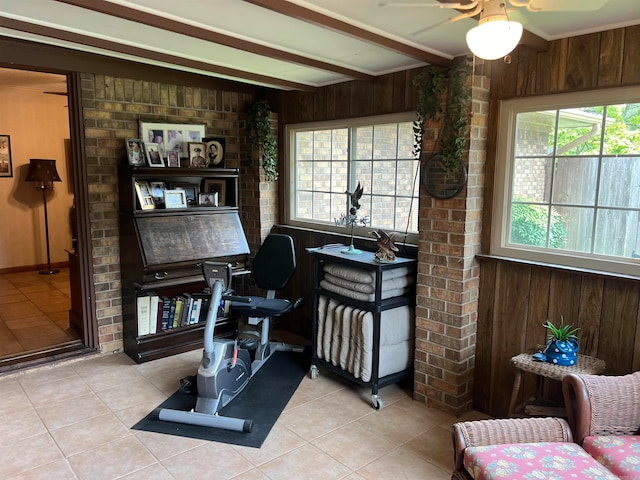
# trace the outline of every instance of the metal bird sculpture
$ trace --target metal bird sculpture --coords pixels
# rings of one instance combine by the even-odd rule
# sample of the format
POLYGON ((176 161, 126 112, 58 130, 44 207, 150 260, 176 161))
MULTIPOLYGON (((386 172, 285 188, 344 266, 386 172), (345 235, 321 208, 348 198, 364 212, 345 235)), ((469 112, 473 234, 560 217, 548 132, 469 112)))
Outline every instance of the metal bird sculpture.
POLYGON ((357 186, 353 193, 346 191, 345 192, 349 197, 351 205, 350 214, 355 215, 357 211, 360 207, 359 201, 362 196, 363 192, 363 187, 359 181, 357 186))
POLYGON ((380 230, 371 232, 377 239, 376 243, 379 248, 375 255, 375 259, 381 262, 393 262, 396 258, 395 252, 399 250, 395 245, 395 233, 387 233, 379 229, 380 230))

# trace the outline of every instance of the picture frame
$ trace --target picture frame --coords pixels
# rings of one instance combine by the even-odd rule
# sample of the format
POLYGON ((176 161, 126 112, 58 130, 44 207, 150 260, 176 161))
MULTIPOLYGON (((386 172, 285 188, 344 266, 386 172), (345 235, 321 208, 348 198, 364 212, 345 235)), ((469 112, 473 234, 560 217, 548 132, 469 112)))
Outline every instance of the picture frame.
POLYGON ((180 158, 188 158, 188 142, 201 142, 206 134, 206 124, 180 124, 166 123, 144 122, 140 121, 140 136, 144 143, 154 143, 158 144, 162 157, 166 158, 167 153, 173 151, 178 152, 180 158))
POLYGON ((164 205, 165 201, 164 200, 164 193, 166 189, 166 183, 163 181, 151 181, 149 182, 151 194, 155 204, 157 205, 164 205))
POLYGON ((225 138, 219 137, 205 137, 202 141, 205 145, 204 150, 208 168, 225 168, 225 138))
POLYGON ((181 165, 181 159, 179 153, 176 151, 168 151, 166 155, 166 166, 169 167, 180 167, 181 165))
POLYGON ((165 167, 164 161, 158 147, 157 143, 148 142, 144 142, 147 161, 148 167, 165 167))
POLYGON ((218 207, 218 193, 216 192, 210 193, 200 192, 198 198, 198 205, 205 207, 218 207))
POLYGON ((141 210, 146 210, 155 209, 155 205, 151 191, 149 183, 145 181, 135 181, 135 188, 137 196, 140 206, 141 210))
POLYGON ((179 189, 169 189, 164 191, 165 207, 166 209, 187 208, 186 191, 179 189))
POLYGON ((205 178, 203 188, 203 193, 218 193, 218 206, 225 206, 226 190, 226 180, 206 179, 205 178))
POLYGON ((13 177, 12 157, 11 152, 10 135, 0 135, 0 177, 13 177))
POLYGON ((125 140, 126 144, 127 157, 129 165, 134 166, 147 166, 146 159, 145 148, 144 148, 142 140, 138 138, 128 138, 125 140))
POLYGON ((187 204, 189 206, 194 206, 198 204, 198 195, 200 192, 200 185, 195 183, 171 183, 169 187, 173 190, 184 190, 185 192, 187 204))
POLYGON ((201 142, 188 142, 188 146, 189 168, 204 168, 208 165, 204 154, 205 150, 205 144, 201 142))

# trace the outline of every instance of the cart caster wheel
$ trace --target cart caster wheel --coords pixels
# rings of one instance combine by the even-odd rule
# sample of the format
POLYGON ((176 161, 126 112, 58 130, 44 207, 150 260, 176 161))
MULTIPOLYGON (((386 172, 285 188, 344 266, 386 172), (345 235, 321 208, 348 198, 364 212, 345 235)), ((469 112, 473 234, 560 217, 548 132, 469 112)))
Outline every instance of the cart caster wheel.
POLYGON ((384 402, 382 398, 378 395, 372 395, 371 400, 373 409, 380 410, 384 407, 384 402))
POLYGON ((312 365, 310 369, 310 378, 313 380, 317 379, 319 375, 319 373, 318 369, 316 365, 312 365))

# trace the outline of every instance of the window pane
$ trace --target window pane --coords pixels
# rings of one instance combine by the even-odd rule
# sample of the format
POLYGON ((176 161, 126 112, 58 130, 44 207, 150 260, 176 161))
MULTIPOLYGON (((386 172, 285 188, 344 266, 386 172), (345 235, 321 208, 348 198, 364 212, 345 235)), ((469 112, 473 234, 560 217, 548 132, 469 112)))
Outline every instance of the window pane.
POLYGON ((510 243, 530 246, 545 247, 547 243, 548 207, 543 205, 538 205, 522 203, 513 203, 511 210, 511 218, 510 243))
POLYGON ((313 132, 300 132, 296 134, 296 148, 297 160, 309 160, 313 159, 313 132))
POLYGON ((608 106, 606 110, 606 120, 603 153, 611 155, 636 155, 640 153, 640 103, 626 104, 608 106))
POLYGON ((296 204, 296 217, 304 219, 312 219, 313 217, 312 205, 313 205, 313 192, 302 192, 298 191, 298 200, 296 204))
POLYGON ((558 248, 580 252, 591 252, 592 244, 592 233, 594 217, 594 210, 589 208, 569 207, 557 207, 557 216, 554 217, 555 241, 549 246, 552 248, 558 248))
POLYGON ((381 228, 394 229, 395 227, 395 202, 393 197, 386 197, 374 196, 372 199, 372 208, 371 223, 381 228))
POLYGON ((296 171, 297 177, 297 181, 298 189, 303 190, 311 190, 313 187, 313 172, 314 166, 312 162, 305 162, 298 162, 296 171))
POLYGON ((414 140, 413 131, 413 126, 412 122, 407 122, 399 124, 398 129, 398 148, 397 159, 412 159, 413 157, 412 151, 413 147, 414 140))
POLYGON ((355 130, 356 134, 356 143, 355 160, 368 160, 372 158, 373 152, 373 127, 360 127, 355 130))
POLYGON ((331 180, 331 163, 323 161, 321 162, 314 162, 314 170, 313 189, 317 191, 323 191, 328 192, 330 188, 331 180))
POLYGON ((331 165, 331 191, 333 192, 340 191, 344 192, 347 188, 348 182, 348 162, 344 161, 334 161, 331 165))
POLYGON ((355 163, 355 183, 360 182, 364 189, 365 193, 371 193, 372 183, 373 185, 372 174, 373 162, 369 161, 359 161, 355 163))
POLYGON ((393 228, 397 231, 404 232, 407 228, 407 222, 409 231, 418 231, 418 214, 419 206, 416 199, 408 198, 396 198, 395 224, 393 228))
POLYGON ((402 196, 412 196, 414 189, 414 180, 416 177, 416 171, 418 167, 418 161, 411 160, 413 161, 398 161, 396 170, 397 184, 397 195, 402 196))
POLYGON ((603 107, 583 107, 577 108, 559 110, 556 155, 590 155, 599 154, 600 150, 600 142, 601 138, 600 131, 603 115, 603 107))
POLYGON ((318 131, 314 132, 314 148, 313 157, 316 161, 319 160, 330 160, 331 158, 332 147, 331 140, 332 132, 329 130, 325 130, 323 131, 318 131))
POLYGON ((551 171, 552 159, 548 157, 546 158, 533 158, 520 158, 516 159, 514 164, 513 185, 513 191, 514 199, 519 201, 540 202, 548 202, 549 200, 551 181, 551 171))
POLYGON ((332 159, 337 160, 348 160, 348 129, 336 129, 332 131, 332 159))
POLYGON ((602 168, 599 198, 598 204, 601 206, 616 207, 623 207, 640 208, 640 157, 604 157, 602 161, 602 168), (625 182, 620 180, 625 178, 625 182))
POLYGON ((639 217, 637 211, 632 211, 600 209, 597 215, 594 252, 602 255, 637 258, 640 253, 640 239, 638 236, 638 227, 639 217))
POLYGON ((330 199, 331 195, 329 193, 325 193, 315 192, 313 195, 313 219, 321 221, 330 222, 332 221, 331 214, 330 203, 330 199))
POLYGON ((548 112, 536 112, 518 113, 516 123, 517 122, 514 153, 516 157, 523 157, 547 155, 553 150, 553 134, 555 127, 555 111, 548 112))
POLYGON ((561 204, 584 205, 595 205, 595 200, 598 170, 598 159, 585 157, 569 157, 556 159, 556 171, 554 176, 553 199, 553 203, 561 204))
POLYGON ((397 124, 391 125, 380 125, 374 127, 374 140, 373 159, 395 159, 397 155, 397 124))
POLYGON ((370 191, 383 195, 396 195, 396 161, 375 161, 373 164, 373 184, 370 191))

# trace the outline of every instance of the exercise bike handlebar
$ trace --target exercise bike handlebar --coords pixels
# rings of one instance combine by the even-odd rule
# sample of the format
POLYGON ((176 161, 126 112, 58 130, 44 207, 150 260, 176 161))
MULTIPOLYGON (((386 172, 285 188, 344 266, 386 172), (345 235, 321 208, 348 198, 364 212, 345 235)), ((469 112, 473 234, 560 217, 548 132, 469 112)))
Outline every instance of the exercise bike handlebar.
POLYGON ((214 349, 214 333, 217 320, 218 307, 222 299, 223 281, 219 280, 216 280, 211 287, 211 297, 208 311, 206 321, 204 337, 204 352, 208 353, 212 353, 214 349))

